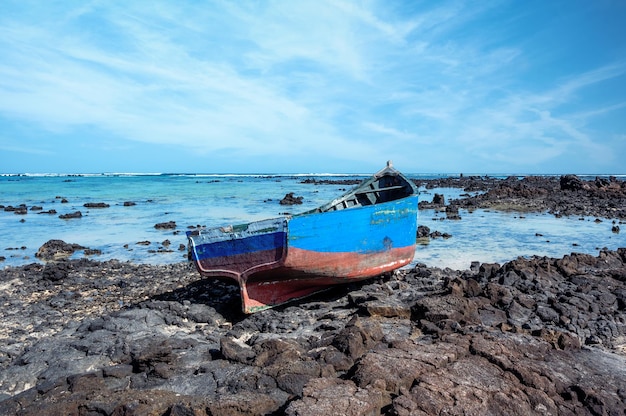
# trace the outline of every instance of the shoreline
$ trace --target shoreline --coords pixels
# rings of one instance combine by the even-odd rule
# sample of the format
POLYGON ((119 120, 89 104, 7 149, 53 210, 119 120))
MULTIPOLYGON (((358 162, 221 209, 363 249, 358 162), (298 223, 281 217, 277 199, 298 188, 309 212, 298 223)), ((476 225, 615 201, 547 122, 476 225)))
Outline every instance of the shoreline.
MULTIPOLYGON (((462 413, 491 414, 599 414, 626 411, 626 284, 626 248, 599 251, 594 254, 573 253, 559 257, 521 257, 501 264, 475 261, 465 271, 417 265, 362 282, 338 286, 317 295, 251 315, 241 313, 239 289, 234 285, 202 278, 190 262, 153 265, 114 260, 72 259, 57 256, 78 249, 71 244, 50 244, 47 255, 56 261, 4 267, 0 272, 0 414, 38 415, 43 414, 208 414, 313 416, 341 408, 348 415, 462 413)), ((460 209, 484 209, 498 205, 544 207, 554 215, 611 214, 616 226, 623 223, 626 185, 619 181, 583 181, 572 179, 505 179, 490 183, 470 177, 456 180, 469 195, 458 200, 421 202, 423 209, 435 209, 451 217, 460 209)))
MULTIPOLYGON (((424 190, 420 199, 419 208, 422 213, 432 210, 446 215, 436 219, 461 220, 459 210, 471 213, 476 211, 520 213, 520 217, 530 214, 541 215, 545 213, 556 218, 595 218, 596 222, 609 220, 611 224, 609 230, 617 234, 626 222, 626 182, 614 177, 583 180, 574 175, 564 175, 560 177, 541 176, 498 178, 475 176, 467 176, 432 179, 413 179, 416 185, 424 190), (464 190, 460 197, 447 200, 441 195, 434 195, 430 202, 428 192, 438 188, 451 188, 464 190)), ((183 231, 192 227, 200 227, 196 221, 190 225, 187 221, 172 217, 167 212, 157 218, 133 241, 115 236, 116 243, 100 240, 93 248, 85 247, 84 257, 102 261, 118 258, 122 260, 128 258, 135 261, 140 258, 149 258, 148 264, 169 264, 182 260, 185 240, 179 237, 183 231)), ((104 216, 117 205, 126 207, 110 215, 123 216, 125 209, 137 209, 133 201, 118 202, 108 201, 74 202, 70 210, 78 219, 63 220, 77 232, 84 227, 94 233, 92 222, 104 216), (85 219, 78 215, 79 211, 73 212, 80 207, 89 207, 85 219)), ((31 243, 4 247, 4 252, 0 254, 0 267, 26 264, 31 261, 40 262, 31 243)), ((45 213, 41 204, 29 206, 25 203, 16 206, 4 205, 0 202, 1 215, 19 214, 20 221, 40 219, 38 214, 45 213)), ((313 180, 304 177, 300 183, 315 189, 327 185, 353 185, 355 180, 313 180)), ((420 218, 420 225, 428 224, 420 218)), ((51 230, 50 238, 56 238, 51 230)), ((45 240, 35 243, 40 246, 45 240)))
POLYGON ((605 409, 626 409, 626 392, 618 386, 626 384, 626 249, 599 252, 597 256, 574 254, 555 259, 542 257, 497 264, 475 262, 469 270, 461 271, 420 265, 363 282, 339 286, 321 294, 253 315, 242 315, 237 286, 201 278, 189 262, 154 266, 115 261, 74 260, 57 262, 55 271, 36 263, 3 271, 0 358, 0 413, 34 415, 43 409, 70 415, 77 406, 100 409, 101 414, 113 414, 139 404, 142 411, 166 414, 174 409, 211 409, 211 413, 313 415, 331 403, 344 403, 356 416, 365 408, 392 409, 399 415, 407 407, 429 412, 422 395, 428 393, 438 408, 452 410, 463 396, 463 409, 517 413, 545 408, 552 413, 586 414, 599 405, 605 409), (488 391, 495 384, 506 401, 496 401, 488 391), (328 400, 318 396, 320 391, 334 392, 328 400), (471 385, 465 382, 470 373, 475 379, 471 385), (458 386, 448 392, 447 383, 458 386), (353 402, 355 393, 363 400, 353 402), (585 381, 589 372, 597 375, 585 381))

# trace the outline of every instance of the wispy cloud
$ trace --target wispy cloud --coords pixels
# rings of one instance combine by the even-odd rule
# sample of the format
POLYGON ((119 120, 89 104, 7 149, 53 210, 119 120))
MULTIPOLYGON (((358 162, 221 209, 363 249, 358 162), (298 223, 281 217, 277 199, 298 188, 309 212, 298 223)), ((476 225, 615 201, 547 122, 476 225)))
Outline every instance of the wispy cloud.
MULTIPOLYGON (((8 144, 0 144, 0 150, 8 152, 24 154, 29 155, 50 155, 54 153, 52 151, 40 148, 35 148, 27 146, 14 145, 8 144)), ((12 140, 7 139, 3 139, 9 142, 12 140)))
POLYGON ((494 2, 477 6, 449 0, 432 6, 374 1, 361 3, 328 0, 293 2, 217 2, 210 4, 158 2, 149 7, 136 3, 121 7, 98 2, 85 3, 79 7, 55 4, 28 8, 13 2, 0 18, 0 117, 8 128, 15 123, 52 135, 62 136, 87 126, 114 140, 177 147, 199 155, 234 154, 260 158, 281 154, 311 163, 327 158, 378 165, 382 148, 390 154, 382 157, 402 160, 416 170, 456 169, 458 164, 502 168, 512 163, 539 169, 575 156, 576 147, 595 154, 606 154, 608 145, 600 137, 622 133, 614 120, 612 131, 601 130, 592 120, 602 116, 614 119, 624 112, 624 101, 606 85, 624 82, 626 62, 602 60, 582 70, 559 68, 544 76, 542 62, 527 50, 532 44, 517 42, 527 14, 494 2), (429 153, 432 164, 422 167, 415 163, 429 153), (444 150, 451 166, 436 165, 445 162, 444 150), (502 23, 496 18, 508 13, 502 23))

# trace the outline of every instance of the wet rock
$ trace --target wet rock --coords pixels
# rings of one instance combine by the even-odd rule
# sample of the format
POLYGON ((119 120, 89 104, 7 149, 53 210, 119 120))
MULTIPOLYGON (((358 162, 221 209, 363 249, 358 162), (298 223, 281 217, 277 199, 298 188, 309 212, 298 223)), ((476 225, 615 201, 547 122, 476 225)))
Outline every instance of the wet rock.
POLYGON ((293 192, 291 192, 286 194, 284 198, 279 201, 280 206, 281 205, 293 205, 302 204, 303 202, 303 197, 301 196, 295 197, 293 192))
POLYGON ((435 193, 432 200, 432 204, 437 205, 445 205, 445 197, 441 194, 435 193))
POLYGON ((174 221, 167 221, 169 222, 164 222, 155 224, 154 228, 159 229, 175 229, 176 227, 176 222, 174 221))
POLYGON ((110 207, 110 205, 106 203, 102 202, 97 202, 95 203, 85 203, 83 206, 86 208, 106 208, 110 207))
POLYGON ((304 184, 323 185, 356 185, 362 182, 360 181, 362 180, 344 179, 337 180, 325 179, 307 178, 299 182, 304 184))
POLYGON ((82 213, 80 211, 76 211, 72 213, 62 214, 58 217, 61 219, 73 219, 80 218, 82 217, 82 213))
POLYGON ((100 255, 102 254, 102 251, 98 249, 93 249, 87 248, 83 251, 86 256, 100 255))
POLYGON ((448 233, 442 233, 439 231, 434 231, 429 234, 429 237, 434 239, 437 238, 442 238, 447 239, 452 237, 452 235, 448 233))
MULTIPOLYGON (((565 216, 593 216, 609 218, 626 218, 626 182, 613 179, 598 178, 593 181, 585 181, 574 175, 565 175, 559 178, 532 176, 521 178, 510 177, 505 180, 481 180, 481 187, 484 192, 472 196, 468 194, 456 200, 451 200, 449 205, 471 210, 476 208, 495 209, 508 211, 531 212, 543 212, 548 211, 558 217, 565 216)), ((446 185, 458 187, 463 183, 452 180, 446 185)), ((420 201, 420 208, 431 208, 420 201)), ((435 179, 434 184, 440 181, 435 179)))
POLYGON ((20 204, 19 206, 15 207, 10 205, 8 206, 3 207, 4 212, 12 212, 15 214, 23 215, 27 214, 28 209, 27 208, 26 204, 20 204))
POLYGON ((458 206, 454 205, 451 205, 447 206, 445 211, 446 213, 446 218, 450 220, 460 220, 461 216, 459 215, 459 211, 458 206))
POLYGON ((75 251, 85 249, 85 247, 77 244, 73 244, 67 243, 62 240, 53 239, 43 244, 38 250, 35 256, 43 260, 51 260, 65 258, 70 257, 75 251))
POLYGON ((430 228, 426 226, 423 225, 419 225, 418 228, 417 234, 417 238, 425 238, 429 237, 430 232, 430 228))

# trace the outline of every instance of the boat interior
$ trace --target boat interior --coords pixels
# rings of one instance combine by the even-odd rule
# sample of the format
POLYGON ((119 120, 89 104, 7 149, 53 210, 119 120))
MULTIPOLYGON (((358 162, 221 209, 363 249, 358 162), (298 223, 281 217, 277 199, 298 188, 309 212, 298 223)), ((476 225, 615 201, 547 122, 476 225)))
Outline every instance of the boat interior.
POLYGON ((340 197, 307 213, 326 212, 341 210, 356 207, 372 205, 383 203, 400 199, 416 194, 417 190, 411 181, 399 172, 388 162, 386 167, 374 175, 340 197))

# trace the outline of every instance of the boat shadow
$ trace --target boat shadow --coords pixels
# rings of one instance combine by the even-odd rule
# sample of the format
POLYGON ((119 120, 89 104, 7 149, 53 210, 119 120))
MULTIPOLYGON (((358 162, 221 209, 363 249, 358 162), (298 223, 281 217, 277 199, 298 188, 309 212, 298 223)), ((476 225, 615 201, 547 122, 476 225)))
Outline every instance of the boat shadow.
POLYGON ((238 284, 211 279, 201 279, 178 289, 153 296, 151 299, 159 301, 171 301, 182 302, 187 301, 193 304, 200 304, 208 306, 214 309, 216 313, 220 315, 229 322, 235 323, 244 320, 247 315, 242 312, 241 305, 241 300, 238 284))
MULTIPOLYGON (((227 321, 233 324, 240 322, 251 316, 242 312, 241 300, 239 286, 235 283, 212 279, 200 279, 181 288, 153 296, 151 300, 164 301, 189 302, 193 304, 202 304, 212 308, 227 321)), ((336 285, 300 299, 296 299, 281 305, 268 309, 279 313, 294 307, 300 307, 307 309, 341 308, 346 309, 352 307, 359 308, 355 305, 352 305, 348 295, 353 292, 361 290, 364 286, 387 279, 388 273, 362 281, 336 285)), ((254 314, 264 313, 261 311, 254 314)))

